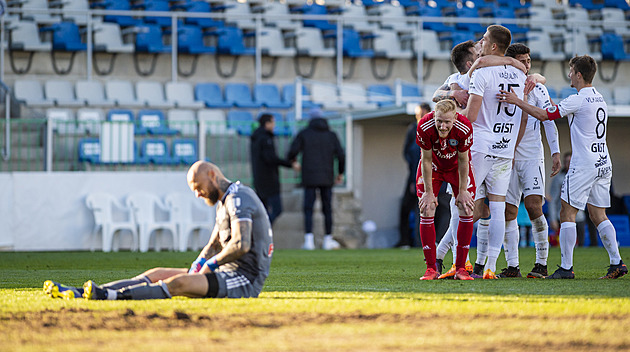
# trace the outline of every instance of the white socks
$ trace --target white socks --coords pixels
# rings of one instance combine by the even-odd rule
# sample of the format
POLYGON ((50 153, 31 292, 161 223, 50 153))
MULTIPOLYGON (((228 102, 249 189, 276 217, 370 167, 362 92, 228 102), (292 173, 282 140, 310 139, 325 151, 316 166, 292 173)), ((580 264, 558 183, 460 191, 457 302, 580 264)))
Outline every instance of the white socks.
POLYGON ((548 235, 548 224, 546 219, 544 215, 541 215, 539 218, 532 220, 532 232, 535 244, 536 252, 536 259, 535 263, 543 265, 547 265, 547 260, 549 248, 548 235))
POLYGON ((519 255, 518 251, 519 241, 519 229, 518 224, 516 219, 504 222, 506 225, 504 242, 503 244, 504 248, 504 252, 506 259, 508 267, 519 267, 519 255))
POLYGON ((573 266, 573 253, 576 242, 577 236, 576 223, 572 222, 562 222, 560 229, 559 238, 561 250, 561 266, 563 269, 570 270, 573 266))
POLYGON ((505 202, 490 201, 489 205, 491 217, 489 226, 488 247, 488 253, 487 251, 488 258, 484 270, 489 270, 496 273, 496 264, 501 248, 505 234, 505 202))
POLYGON ((486 261, 488 248, 489 227, 490 219, 480 219, 478 223, 477 232, 476 231, 477 239, 477 255, 476 264, 484 265, 486 261))
POLYGON ((609 255, 611 265, 616 265, 620 263, 621 259, 619 252, 615 229, 611 222, 607 219, 599 224, 597 227, 598 232, 603 244, 607 251, 609 255))

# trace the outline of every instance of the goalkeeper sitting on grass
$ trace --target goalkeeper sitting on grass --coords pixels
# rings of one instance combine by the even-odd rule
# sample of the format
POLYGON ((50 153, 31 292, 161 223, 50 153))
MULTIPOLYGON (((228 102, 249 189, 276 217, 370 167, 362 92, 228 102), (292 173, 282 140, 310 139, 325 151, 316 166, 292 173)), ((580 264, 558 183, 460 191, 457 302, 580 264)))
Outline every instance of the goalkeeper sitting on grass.
POLYGON ((187 180, 190 189, 210 206, 217 204, 215 225, 208 243, 189 269, 181 268, 153 268, 134 278, 112 282, 100 286, 90 280, 86 282, 82 288, 67 286, 49 280, 44 283, 44 292, 54 298, 64 298, 69 299, 83 297, 89 300, 122 300, 165 299, 174 296, 184 296, 194 298, 232 298, 257 297, 261 291, 265 280, 268 275, 273 251, 272 231, 265 207, 252 189, 237 182, 233 183, 227 179, 216 165, 198 160, 188 171, 187 180))

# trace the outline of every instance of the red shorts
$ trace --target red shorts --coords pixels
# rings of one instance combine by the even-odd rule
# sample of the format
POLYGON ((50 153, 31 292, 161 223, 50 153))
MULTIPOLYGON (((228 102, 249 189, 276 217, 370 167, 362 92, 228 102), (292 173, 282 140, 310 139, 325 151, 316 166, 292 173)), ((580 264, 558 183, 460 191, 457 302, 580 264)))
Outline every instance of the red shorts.
MULTIPOLYGON (((432 182, 434 195, 437 197, 440 189, 443 182, 448 182, 451 186, 455 197, 457 197, 459 193, 459 173, 457 169, 444 173, 443 172, 432 170, 432 182)), ((419 199, 424 192, 425 189, 421 172, 421 163, 420 163, 417 171, 416 184, 417 195, 419 199)), ((471 194, 474 200, 476 190, 474 175, 471 166, 469 165, 468 185, 467 189, 471 194)))

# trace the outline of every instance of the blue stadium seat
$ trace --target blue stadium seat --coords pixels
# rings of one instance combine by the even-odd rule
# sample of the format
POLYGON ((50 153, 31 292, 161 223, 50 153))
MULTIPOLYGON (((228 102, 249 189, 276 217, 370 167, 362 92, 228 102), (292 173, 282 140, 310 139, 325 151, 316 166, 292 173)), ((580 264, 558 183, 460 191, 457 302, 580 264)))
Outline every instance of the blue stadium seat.
POLYGON ((368 86, 367 91, 368 102, 373 103, 377 103, 379 107, 395 105, 395 98, 390 86, 385 84, 376 84, 368 86))
POLYGON ((144 139, 141 143, 141 157, 148 161, 158 165, 170 165, 176 163, 170 155, 169 156, 168 147, 166 141, 162 139, 153 138, 144 139))
POLYGON ((78 162, 88 162, 94 164, 100 163, 100 153, 101 149, 100 142, 99 138, 83 138, 78 141, 78 162))
MULTIPOLYGON (((194 13, 209 13, 213 11, 209 3, 205 1, 189 1, 181 5, 173 6, 173 10, 179 8, 183 9, 187 12, 194 13)), ((223 27, 223 22, 219 20, 210 18, 194 18, 185 18, 184 21, 186 24, 193 25, 206 29, 209 28, 218 28, 223 27)))
POLYGON ((558 97, 557 92, 553 87, 551 87, 547 86, 548 91, 550 99, 556 99, 558 97))
MULTIPOLYGON (((481 17, 478 12, 478 9, 475 7, 470 7, 463 5, 465 6, 457 7, 455 13, 458 18, 468 19, 470 18, 477 19, 481 17)), ((467 31, 475 33, 483 33, 486 31, 486 27, 478 23, 470 23, 457 21, 456 28, 459 30, 467 31)))
POLYGON ((453 31, 439 37, 440 41, 451 41, 451 48, 458 44, 469 40, 476 41, 475 33, 468 31, 464 31, 459 30, 453 31))
POLYGON ((417 86, 418 85, 404 84, 404 83, 401 85, 402 89, 402 95, 403 101, 412 101, 417 102, 421 99, 421 94, 417 86))
POLYGON ((601 50, 603 59, 606 60, 621 61, 630 60, 630 54, 626 53, 624 49, 624 42, 621 36, 613 33, 606 33, 601 36, 601 50))
POLYGON ((193 54, 208 54, 216 52, 216 48, 211 46, 205 46, 203 39, 203 34, 200 27, 189 25, 183 25, 178 27, 178 51, 182 53, 193 54))
MULTIPOLYGON (((91 7, 96 8, 102 8, 106 10, 131 10, 131 6, 129 0, 108 0, 92 4, 91 7)), ((104 22, 113 22, 118 24, 122 27, 127 27, 134 26, 142 24, 142 20, 134 18, 130 16, 116 15, 105 15, 103 19, 104 22)))
POLYGON ((596 2, 592 0, 569 0, 569 4, 572 6, 577 7, 581 7, 585 9, 586 10, 601 10, 604 6, 604 2, 602 1, 598 1, 596 2))
POLYGON ((225 92, 226 102, 233 105, 237 107, 246 108, 260 108, 261 104, 257 102, 252 99, 252 95, 250 89, 248 85, 240 83, 229 83, 225 85, 225 92))
POLYGON ((217 51, 219 54, 238 55, 247 55, 251 56, 255 55, 255 47, 246 47, 244 43, 244 36, 242 31, 240 28, 232 27, 225 27, 217 30, 218 38, 217 51))
POLYGON ((569 96, 578 93, 576 88, 570 87, 565 87, 561 89, 559 98, 562 99, 564 99, 569 96))
POLYGON ((254 100, 259 103, 268 108, 273 108, 284 109, 292 107, 292 102, 282 102, 279 91, 277 86, 273 84, 256 84, 254 87, 254 100))
MULTIPOLYGON (((513 9, 503 7, 503 8, 496 7, 492 7, 490 13, 491 17, 498 18, 512 19, 516 19, 516 15, 513 9)), ((499 23, 509 29, 512 34, 524 34, 530 30, 526 27, 521 27, 515 24, 499 23)))
POLYGON ((227 117, 227 124, 228 128, 232 129, 237 131, 239 135, 250 136, 252 133, 254 121, 253 117, 251 113, 247 111, 232 110, 228 112, 227 117))
MULTIPOLYGON (((295 100, 295 84, 287 84, 283 86, 282 96, 284 102, 289 103, 293 105, 295 100)), ((302 108, 307 109, 315 108, 320 106, 319 104, 313 103, 310 98, 306 99, 302 98, 302 108)), ((310 95, 306 86, 302 84, 302 97, 310 95)))
POLYGON ((140 149, 136 141, 133 142, 134 150, 134 164, 143 165, 149 164, 150 162, 148 158, 142 155, 141 156, 140 149))
POLYGON ((148 24, 144 25, 136 26, 135 50, 138 52, 155 53, 170 53, 172 50, 170 45, 165 45, 163 41, 162 31, 159 25, 152 24, 148 24))
MULTIPOLYGON (((323 31, 330 30, 336 30, 336 24, 330 22, 326 20, 310 19, 303 20, 303 25, 306 27, 314 27, 318 28, 323 31)), ((311 5, 306 4, 299 10, 305 15, 326 15, 328 14, 325 6, 314 3, 310 4, 311 5)))
POLYGON ((221 88, 218 84, 214 83, 200 83, 195 86, 195 99, 199 101, 203 101, 207 107, 216 108, 227 108, 232 107, 232 104, 225 101, 223 95, 221 88))
MULTIPOLYGON (((445 24, 441 22, 431 22, 423 21, 423 29, 428 30, 432 30, 439 33, 444 32, 450 32, 455 30, 455 26, 451 24, 445 24)), ((420 6, 420 15, 424 17, 443 17, 440 7, 432 7, 428 5, 420 6)))
POLYGON ((87 49, 87 45, 81 41, 81 35, 78 26, 73 22, 61 22, 42 28, 41 31, 53 31, 52 44, 53 50, 67 51, 71 52, 78 51, 83 51, 87 49))
MULTIPOLYGON (((132 6, 132 9, 136 9, 141 8, 148 12, 170 12, 170 6, 167 1, 157 0, 144 0, 144 2, 140 4, 132 6)), ((161 27, 169 27, 173 24, 170 16, 166 17, 160 16, 144 16, 144 23, 151 24, 155 24, 161 27)))
POLYGON ((158 110, 139 110, 137 117, 137 121, 136 134, 143 134, 147 132, 153 135, 174 135, 178 133, 178 131, 174 129, 167 127, 166 119, 162 111, 158 110))
POLYGON ((198 160, 197 148, 197 144, 196 140, 192 139, 174 139, 172 145, 172 156, 173 162, 187 164, 185 165, 190 165, 194 163, 198 160))
POLYGON ((354 58, 365 57, 369 58, 374 57, 374 51, 371 49, 363 49, 361 46, 361 37, 358 32, 352 29, 343 29, 343 52, 345 56, 354 58))
POLYGON ((626 0, 604 0, 604 7, 616 8, 620 9, 624 11, 630 10, 630 6, 626 0))

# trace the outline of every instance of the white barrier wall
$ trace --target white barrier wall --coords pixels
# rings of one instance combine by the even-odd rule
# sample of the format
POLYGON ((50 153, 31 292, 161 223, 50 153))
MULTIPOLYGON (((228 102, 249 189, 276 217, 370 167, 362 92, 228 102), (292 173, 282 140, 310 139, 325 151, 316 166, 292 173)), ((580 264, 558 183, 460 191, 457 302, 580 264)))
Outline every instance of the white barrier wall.
MULTIPOLYGON (((52 173, 34 172, 0 173, 0 248, 5 250, 28 251, 90 250, 90 234, 94 225, 92 213, 85 205, 85 196, 92 192, 108 192, 123 202, 129 193, 142 191, 156 194, 163 200, 168 193, 177 192, 189 193, 195 199, 186 182, 186 172, 92 172, 88 173, 70 172, 56 172, 52 173)), ((100 235, 96 247, 100 248, 100 235)))

